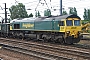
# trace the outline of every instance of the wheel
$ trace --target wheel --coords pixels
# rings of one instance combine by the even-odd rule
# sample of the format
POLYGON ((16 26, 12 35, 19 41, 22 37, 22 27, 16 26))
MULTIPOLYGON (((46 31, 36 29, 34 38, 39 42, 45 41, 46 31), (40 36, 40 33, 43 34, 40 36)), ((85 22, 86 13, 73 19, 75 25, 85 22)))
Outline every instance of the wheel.
POLYGON ((58 38, 57 41, 58 43, 63 44, 64 44, 64 39, 62 38, 58 38))

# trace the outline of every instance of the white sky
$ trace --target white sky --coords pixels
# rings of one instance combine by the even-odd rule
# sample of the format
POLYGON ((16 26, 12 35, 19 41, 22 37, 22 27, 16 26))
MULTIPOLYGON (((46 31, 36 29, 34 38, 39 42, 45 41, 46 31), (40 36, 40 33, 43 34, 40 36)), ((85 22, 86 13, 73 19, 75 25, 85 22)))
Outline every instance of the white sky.
MULTIPOLYGON (((63 1, 62 5, 63 3, 63 7, 68 13, 69 11, 69 7, 76 7, 78 15, 83 19, 84 8, 88 8, 89 10, 90 6, 90 0, 63 0, 62 3, 63 1)), ((23 3, 25 5, 26 9, 33 9, 31 10, 27 10, 28 14, 32 13, 35 14, 34 11, 35 13, 35 9, 39 1, 40 0, 15 0, 19 2, 19 3, 23 3)), ((48 4, 49 8, 52 6, 51 12, 52 11, 52 15, 59 15, 60 14, 59 9, 60 9, 59 4, 60 6, 60 0, 51 0, 51 2, 50 4, 50 0, 46 0, 46 1, 48 4), (55 11, 52 9, 54 9, 58 9, 55 11)), ((14 0, 2 0, 1 2, 0 0, 0 5, 3 9, 5 6, 4 3, 8 4, 7 5, 7 8, 9 8, 13 5, 18 4, 14 2, 16 1, 14 0)), ((38 8, 37 6, 37 11, 38 9, 43 17, 43 13, 44 15, 43 11, 48 8, 46 4, 42 5, 44 4, 39 4, 38 8)), ((4 14, 1 14, 2 13, 4 13, 4 9, 2 10, 1 11, 1 7, 0 9, 0 16, 4 18, 4 14)), ((45 3, 44 0, 42 0, 40 1, 45 3)), ((8 14, 9 12, 9 10, 7 9, 8 14)), ((0 19, 1 19, 1 18, 0 17, 0 19)))

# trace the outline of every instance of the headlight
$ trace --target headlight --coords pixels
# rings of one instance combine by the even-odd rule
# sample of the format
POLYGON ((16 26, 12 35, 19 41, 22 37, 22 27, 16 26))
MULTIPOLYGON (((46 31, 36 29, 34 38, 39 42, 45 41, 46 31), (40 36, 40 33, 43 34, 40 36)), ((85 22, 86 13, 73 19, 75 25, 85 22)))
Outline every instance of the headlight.
POLYGON ((71 32, 69 31, 65 32, 68 34, 71 32))

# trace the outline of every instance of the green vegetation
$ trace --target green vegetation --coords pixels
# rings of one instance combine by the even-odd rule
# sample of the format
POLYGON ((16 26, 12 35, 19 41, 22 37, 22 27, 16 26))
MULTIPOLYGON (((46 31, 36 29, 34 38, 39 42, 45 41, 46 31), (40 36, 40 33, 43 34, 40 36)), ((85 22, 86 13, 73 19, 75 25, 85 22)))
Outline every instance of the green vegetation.
POLYGON ((44 11, 44 16, 51 16, 51 11, 52 10, 48 9, 44 11))
POLYGON ((40 17, 41 16, 39 11, 36 11, 35 16, 36 17, 40 17))
POLYGON ((70 8, 69 14, 73 14, 77 15, 77 11, 75 7, 74 8, 70 8))
POLYGON ((18 5, 12 5, 10 9, 9 7, 10 14, 11 14, 10 18, 12 19, 19 18, 27 18, 28 16, 27 12, 25 8, 25 5, 21 4, 23 3, 18 3, 18 5))
POLYGON ((29 17, 33 17, 33 16, 32 12, 29 16, 29 17))
POLYGON ((63 9, 62 15, 67 15, 68 13, 64 10, 63 9))
POLYGON ((84 15, 83 16, 84 20, 89 20, 90 22, 90 9, 84 9, 84 15))

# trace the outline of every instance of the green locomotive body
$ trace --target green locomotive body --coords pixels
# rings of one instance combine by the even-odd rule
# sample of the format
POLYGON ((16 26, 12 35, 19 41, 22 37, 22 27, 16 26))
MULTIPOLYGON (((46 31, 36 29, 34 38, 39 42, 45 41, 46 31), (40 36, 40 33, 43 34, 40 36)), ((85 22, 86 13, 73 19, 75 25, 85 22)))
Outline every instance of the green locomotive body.
POLYGON ((20 30, 18 29, 23 30, 28 30, 41 31, 58 31, 59 33, 60 27, 58 26, 59 24, 59 20, 47 19, 49 18, 42 20, 37 21, 39 20, 31 20, 20 22, 16 21, 18 22, 13 22, 9 25, 13 25, 10 27, 13 27, 9 30, 20 30))

